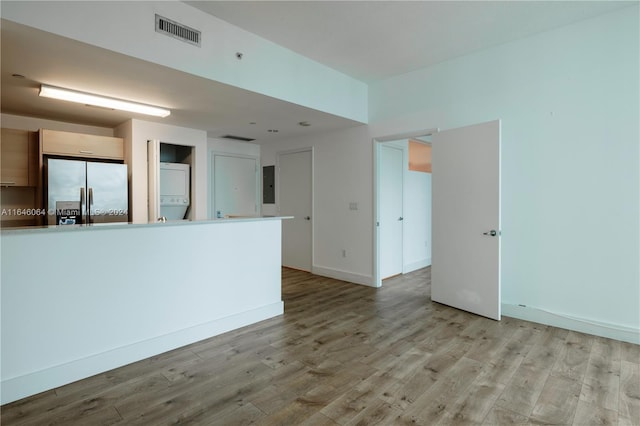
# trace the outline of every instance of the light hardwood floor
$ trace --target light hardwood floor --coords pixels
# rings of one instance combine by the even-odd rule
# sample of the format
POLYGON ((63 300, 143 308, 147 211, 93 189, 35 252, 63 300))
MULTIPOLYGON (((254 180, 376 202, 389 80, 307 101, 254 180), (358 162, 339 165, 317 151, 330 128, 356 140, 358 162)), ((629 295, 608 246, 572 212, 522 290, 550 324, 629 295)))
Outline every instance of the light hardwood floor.
POLYGON ((1 425, 154 425, 177 424, 200 425, 326 425, 483 424, 640 425, 640 346, 508 318, 498 322, 430 302, 430 268, 419 271, 387 280, 379 290, 287 269, 283 270, 284 315, 3 406, 1 416, 1 425))

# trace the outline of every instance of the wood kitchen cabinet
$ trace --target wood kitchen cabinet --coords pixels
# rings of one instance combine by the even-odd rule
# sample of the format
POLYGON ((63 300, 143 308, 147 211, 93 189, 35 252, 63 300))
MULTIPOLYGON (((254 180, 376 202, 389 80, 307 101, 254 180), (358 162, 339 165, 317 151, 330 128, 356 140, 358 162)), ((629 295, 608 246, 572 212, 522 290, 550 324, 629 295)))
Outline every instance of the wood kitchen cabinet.
POLYGON ((25 130, 2 128, 0 138, 0 227, 7 227, 30 226, 39 224, 41 211, 38 199, 39 184, 38 143, 37 133, 25 130))
POLYGON ((70 157, 93 158, 99 159, 124 160, 124 140, 121 138, 75 133, 42 129, 40 131, 40 142, 43 155, 52 155, 70 157))
POLYGON ((2 128, 0 140, 0 186, 34 187, 38 185, 38 156, 37 133, 24 130, 2 128))

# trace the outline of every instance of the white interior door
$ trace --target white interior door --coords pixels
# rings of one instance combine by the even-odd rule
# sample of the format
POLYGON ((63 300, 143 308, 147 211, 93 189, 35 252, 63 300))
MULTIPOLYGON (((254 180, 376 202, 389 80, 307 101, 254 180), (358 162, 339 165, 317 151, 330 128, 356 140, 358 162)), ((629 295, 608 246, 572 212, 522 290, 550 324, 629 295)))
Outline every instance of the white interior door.
POLYGON ((501 316, 500 295, 500 120, 436 133, 433 137, 432 156, 432 300, 440 303, 498 320, 501 316))
POLYGON ((282 220, 282 265, 288 267, 311 272, 312 259, 312 150, 279 153, 277 158, 278 182, 276 186, 278 197, 278 211, 281 216, 293 216, 293 219, 282 220))
POLYGON ((380 200, 379 211, 380 243, 380 275, 381 279, 400 274, 403 270, 403 182, 404 154, 402 149, 383 144, 380 148, 379 192, 380 200))
POLYGON ((257 158, 244 157, 227 155, 213 154, 213 165, 214 175, 213 179, 214 201, 213 205, 214 217, 234 216, 238 217, 247 216, 254 216, 258 214, 259 190, 259 180, 257 158))

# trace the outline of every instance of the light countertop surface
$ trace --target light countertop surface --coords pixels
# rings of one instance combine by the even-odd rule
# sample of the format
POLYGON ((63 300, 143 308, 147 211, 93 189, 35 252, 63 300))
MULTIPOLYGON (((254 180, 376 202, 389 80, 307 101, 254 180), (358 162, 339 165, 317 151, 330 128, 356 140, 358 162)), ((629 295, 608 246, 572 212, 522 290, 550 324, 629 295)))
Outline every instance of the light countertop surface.
POLYGON ((69 232, 97 230, 129 229, 147 227, 162 227, 175 226, 212 225, 242 222, 268 221, 275 220, 290 219, 294 217, 290 216, 260 216, 258 217, 240 217, 206 220, 178 220, 162 222, 142 223, 111 223, 80 225, 61 225, 33 226, 2 228, 0 230, 3 235, 30 233, 69 232))

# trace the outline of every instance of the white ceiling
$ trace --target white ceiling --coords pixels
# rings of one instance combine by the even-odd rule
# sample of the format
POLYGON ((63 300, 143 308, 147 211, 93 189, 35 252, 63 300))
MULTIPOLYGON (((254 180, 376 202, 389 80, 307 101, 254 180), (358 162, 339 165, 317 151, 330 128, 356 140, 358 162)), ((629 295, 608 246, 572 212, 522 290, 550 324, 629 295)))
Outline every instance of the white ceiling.
POLYGON ((609 1, 247 1, 185 1, 190 5, 341 72, 366 82, 370 82, 419 69, 460 56, 552 29, 637 3, 609 1))
MULTIPOLYGON (((1 28, 1 107, 3 113, 32 116, 95 126, 114 127, 131 117, 205 130, 213 137, 230 134, 253 138, 259 143, 316 132, 355 126, 356 122, 246 91, 3 20, 1 28), (41 83, 65 87, 171 107, 172 116, 162 119, 153 119, 133 114, 87 107, 38 97, 37 92, 41 83), (312 122, 312 127, 297 126, 300 121, 312 122), (11 74, 21 74, 26 78, 14 78, 11 74)), ((465 54, 630 5, 638 2, 518 2, 352 1, 201 1, 186 3, 351 76, 369 82, 414 70, 465 54)))

